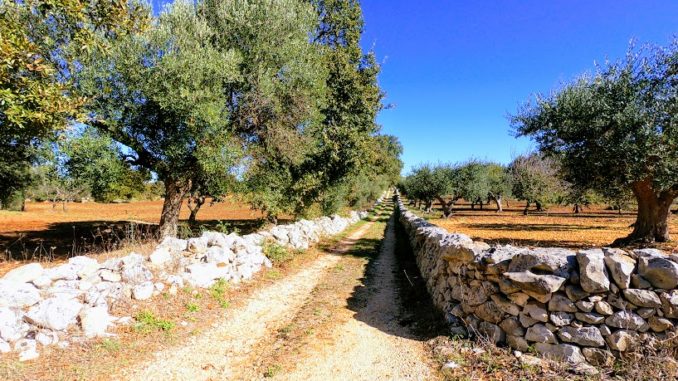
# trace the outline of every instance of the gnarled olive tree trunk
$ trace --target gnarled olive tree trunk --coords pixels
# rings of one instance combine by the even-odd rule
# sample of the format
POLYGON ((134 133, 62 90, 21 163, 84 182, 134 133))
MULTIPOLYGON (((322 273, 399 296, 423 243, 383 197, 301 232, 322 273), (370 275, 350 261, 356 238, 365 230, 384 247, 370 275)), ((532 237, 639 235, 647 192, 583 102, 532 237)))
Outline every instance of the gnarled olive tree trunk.
POLYGON ((167 236, 175 237, 177 234, 177 227, 179 219, 179 215, 183 199, 191 188, 191 180, 171 178, 164 179, 165 189, 165 196, 159 226, 159 235, 161 238, 167 236))
POLYGON ((197 215, 199 211, 206 201, 206 196, 202 195, 197 196, 193 196, 189 197, 187 205, 190 211, 190 215, 188 221, 191 224, 195 224, 197 219, 197 215))
POLYGON ((494 195, 490 198, 493 199, 495 201, 497 208, 497 212, 503 212, 502 200, 502 196, 500 195, 494 195))
POLYGON ((453 213, 453 207, 457 200, 456 198, 451 199, 450 201, 446 201, 443 197, 438 196, 437 199, 441 205, 442 210, 443 214, 443 218, 449 218, 453 213))
POLYGON ((632 184, 632 189, 638 204, 638 209, 636 221, 634 225, 634 229, 630 235, 625 238, 615 241, 615 244, 624 244, 632 242, 666 242, 670 240, 669 231, 669 220, 671 204, 678 195, 678 190, 673 189, 657 192, 653 189, 651 181, 645 180, 632 184))

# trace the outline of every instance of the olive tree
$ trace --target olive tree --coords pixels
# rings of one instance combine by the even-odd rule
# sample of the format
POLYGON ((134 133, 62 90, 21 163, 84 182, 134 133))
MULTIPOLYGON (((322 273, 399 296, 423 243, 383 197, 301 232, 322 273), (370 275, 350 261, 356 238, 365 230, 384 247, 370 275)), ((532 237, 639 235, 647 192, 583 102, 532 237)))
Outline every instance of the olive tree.
POLYGON ((411 174, 407 176, 404 182, 406 194, 415 199, 424 202, 426 212, 431 212, 434 199, 439 202, 443 211, 443 217, 448 218, 452 213, 452 208, 455 202, 460 198, 460 190, 458 187, 458 169, 454 166, 447 164, 439 164, 435 166, 424 164, 413 169, 411 174))
POLYGON ((508 167, 511 175, 512 191, 513 195, 518 199, 526 201, 526 205, 523 214, 527 215, 530 204, 535 203, 537 211, 542 211, 545 204, 551 202, 556 202, 562 191, 562 183, 558 176, 558 169, 556 161, 548 157, 533 153, 528 155, 520 155, 513 160, 508 167))
POLYGON ((638 205, 637 217, 632 234, 616 243, 666 241, 670 239, 668 224, 671 204, 678 195, 678 38, 666 48, 649 47, 636 51, 631 50, 623 60, 603 64, 592 76, 584 76, 547 96, 538 96, 509 119, 519 135, 534 137, 541 151, 560 158, 566 180, 576 185, 598 190, 625 188, 632 190, 638 205))
POLYGON ((7 206, 10 199, 22 198, 26 187, 31 184, 33 176, 29 173, 30 167, 39 161, 40 146, 68 128, 71 123, 83 117, 84 98, 77 90, 72 73, 79 66, 76 58, 81 51, 98 47, 105 48, 108 41, 116 37, 139 30, 148 16, 145 5, 139 1, 97 0, 2 0, 0 4, 0 95, 0 150, 3 154, 0 158, 0 208, 7 206))
POLYGON ((512 179, 508 168, 500 164, 494 163, 485 163, 485 172, 487 177, 488 189, 488 198, 496 203, 498 213, 503 211, 503 199, 510 197, 512 194, 512 179))
POLYGON ((154 171, 165 186, 165 197, 160 222, 160 235, 175 235, 182 201, 199 177, 226 178, 237 169, 247 169, 249 163, 256 163, 269 152, 284 155, 304 146, 303 131, 312 123, 322 92, 323 70, 317 59, 318 53, 309 38, 315 24, 315 13, 311 5, 300 0, 247 1, 241 0, 192 2, 179 0, 166 8, 150 28, 141 33, 122 36, 108 49, 96 51, 88 57, 80 79, 83 91, 89 96, 90 124, 131 150, 128 160, 133 164, 154 171))

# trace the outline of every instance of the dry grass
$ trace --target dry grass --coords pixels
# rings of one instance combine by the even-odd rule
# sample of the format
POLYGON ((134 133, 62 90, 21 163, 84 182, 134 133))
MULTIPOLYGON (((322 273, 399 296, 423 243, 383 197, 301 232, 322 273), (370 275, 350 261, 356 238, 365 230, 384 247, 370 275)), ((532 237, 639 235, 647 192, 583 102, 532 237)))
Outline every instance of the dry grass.
POLYGON ((678 376, 678 363, 675 359, 675 350, 652 351, 648 350, 641 353, 629 353, 623 358, 617 359, 611 367, 597 367, 598 374, 590 375, 566 363, 545 360, 534 353, 523 354, 523 359, 515 357, 511 348, 498 347, 482 339, 469 340, 455 337, 453 338, 441 336, 427 342, 434 356, 441 366, 451 362, 456 365, 442 370, 444 381, 489 380, 604 380, 641 380, 646 381, 675 380, 678 376), (535 361, 534 357, 540 359, 535 361))
MULTIPOLYGON (((155 201, 142 201, 126 203, 98 203, 94 202, 78 203, 67 203, 65 212, 61 204, 57 204, 54 208, 51 202, 27 202, 25 212, 0 211, 0 234, 37 231, 50 229, 54 224, 78 222, 105 221, 141 221, 149 223, 159 223, 163 200, 155 201)), ((251 210, 247 205, 231 200, 227 200, 210 206, 208 202, 199 212, 198 219, 203 221, 218 220, 256 219, 262 216, 259 212, 251 210)), ((190 213, 184 202, 179 219, 187 219, 190 213)))
MULTIPOLYGON (((43 203, 31 202, 27 203, 25 212, 0 211, 0 275, 25 261, 54 261, 58 262, 75 255, 118 255, 126 251, 144 252, 157 238, 157 226, 162 208, 162 200, 116 204, 86 203, 68 203, 65 211, 59 203, 54 209, 51 203, 43 203)), ((187 234, 198 234, 200 229, 221 230, 227 229, 231 232, 234 228, 243 233, 261 228, 264 222, 261 213, 233 200, 228 200, 211 206, 207 203, 200 211, 197 222, 187 234)), ((181 211, 180 219, 188 219, 189 209, 184 205, 181 211)))
MULTIPOLYGON (((574 248, 581 248, 610 245, 615 239, 628 235, 632 230, 631 224, 635 222, 635 211, 620 213, 615 211, 605 210, 599 206, 593 206, 578 214, 574 214, 571 207, 550 207, 547 211, 538 213, 533 211, 527 216, 522 215, 523 204, 514 203, 502 213, 497 213, 492 205, 484 210, 471 210, 469 205, 459 205, 450 219, 442 219, 437 211, 427 215, 421 213, 433 223, 453 232, 465 233, 475 239, 488 242, 526 246, 548 246, 574 248)), ((671 215, 670 230, 674 239, 678 238, 678 215, 671 215)), ((674 242, 654 245, 668 251, 678 252, 678 245, 674 242)), ((411 210, 416 211, 412 206, 411 210)))

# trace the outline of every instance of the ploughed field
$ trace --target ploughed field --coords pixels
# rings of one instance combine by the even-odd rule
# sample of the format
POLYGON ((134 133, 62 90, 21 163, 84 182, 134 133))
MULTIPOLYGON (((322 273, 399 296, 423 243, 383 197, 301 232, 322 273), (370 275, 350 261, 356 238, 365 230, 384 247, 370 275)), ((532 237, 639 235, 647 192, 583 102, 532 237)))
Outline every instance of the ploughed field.
MULTIPOLYGON (((481 240, 491 243, 511 244, 518 246, 528 246, 580 248, 608 245, 618 238, 628 235, 632 230, 631 226, 635 221, 635 210, 623 211, 621 215, 617 211, 606 210, 604 206, 592 206, 584 209, 578 214, 573 213, 573 206, 552 206, 543 212, 537 212, 532 208, 527 216, 523 216, 524 202, 509 201, 510 207, 504 207, 504 212, 497 213, 495 204, 485 205, 482 211, 477 205, 473 211, 468 203, 462 203, 456 206, 454 213, 449 219, 443 219, 435 204, 433 213, 428 214, 418 211, 420 215, 427 217, 429 221, 450 231, 467 234, 476 240, 481 240)), ((671 214, 670 231, 673 242, 657 244, 652 246, 671 252, 678 252, 678 215, 671 214)), ((409 210, 415 211, 412 205, 409 210)))
MULTIPOLYGON (((107 204, 91 202, 79 203, 67 203, 64 210, 63 205, 59 203, 55 205, 49 202, 27 202, 25 212, 0 211, 0 263, 9 260, 35 260, 58 259, 74 255, 89 254, 114 250, 127 246, 154 239, 162 208, 163 200, 107 204)), ((250 209, 248 205, 242 204, 232 200, 227 200, 210 206, 207 202, 200 210, 197 217, 198 223, 193 229, 206 229, 224 231, 230 231, 237 228, 241 233, 247 233, 260 227, 263 222, 261 213, 250 209)), ((184 202, 179 219, 187 220, 190 212, 184 202)))

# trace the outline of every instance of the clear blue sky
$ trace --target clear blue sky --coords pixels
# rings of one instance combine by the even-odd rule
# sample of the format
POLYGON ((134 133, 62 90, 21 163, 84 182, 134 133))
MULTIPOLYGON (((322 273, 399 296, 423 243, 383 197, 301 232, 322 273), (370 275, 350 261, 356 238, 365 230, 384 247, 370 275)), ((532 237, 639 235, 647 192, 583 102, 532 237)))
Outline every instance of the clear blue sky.
MULTIPOLYGON (((672 36, 678 34, 678 0, 414 0, 361 0, 366 24, 363 45, 366 49, 374 48, 382 65, 380 83, 392 108, 383 111, 378 118, 384 132, 398 136, 404 147, 405 174, 414 165, 424 162, 454 162, 472 158, 487 159, 506 163, 516 154, 527 151, 533 145, 528 139, 516 139, 511 135, 506 115, 513 112, 534 93, 548 91, 584 72, 592 69, 594 62, 623 57, 631 38, 643 43, 666 44, 672 36)), ((152 0, 156 10, 170 0, 152 0)))
POLYGON ((535 92, 547 92, 580 73, 592 69, 594 62, 620 58, 626 52, 630 39, 635 38, 639 42, 666 44, 672 36, 678 34, 678 1, 569 0, 553 1, 538 0, 526 1, 366 0, 362 0, 366 25, 363 46, 374 49, 383 65, 380 82, 394 108, 382 112, 378 119, 384 132, 398 136, 404 146, 405 173, 413 165, 423 162, 456 162, 472 157, 507 162, 516 154, 528 150, 533 144, 527 139, 514 139, 505 115, 513 112, 535 92))

